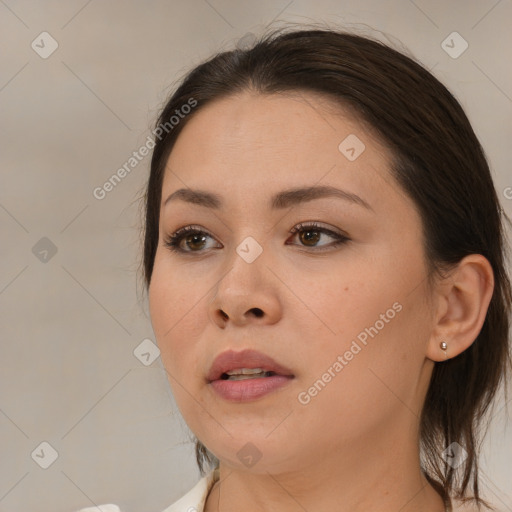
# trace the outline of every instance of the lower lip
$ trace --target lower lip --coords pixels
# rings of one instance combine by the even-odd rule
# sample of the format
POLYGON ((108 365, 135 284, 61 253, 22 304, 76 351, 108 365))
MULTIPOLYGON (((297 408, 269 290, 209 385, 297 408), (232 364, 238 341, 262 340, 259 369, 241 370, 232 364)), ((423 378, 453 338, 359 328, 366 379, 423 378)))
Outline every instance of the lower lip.
POLYGON ((210 383, 214 390, 224 399, 236 402, 242 402, 255 400, 264 396, 284 386, 294 378, 280 375, 268 376, 270 377, 255 378, 240 380, 215 380, 210 383))

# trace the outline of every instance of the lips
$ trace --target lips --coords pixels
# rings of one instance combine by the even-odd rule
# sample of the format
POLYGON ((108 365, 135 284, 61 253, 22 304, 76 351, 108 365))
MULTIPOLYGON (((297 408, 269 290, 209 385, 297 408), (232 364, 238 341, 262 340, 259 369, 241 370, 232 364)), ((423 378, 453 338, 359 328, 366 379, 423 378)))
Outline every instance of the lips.
POLYGON ((254 350, 247 349, 239 352, 231 350, 226 351, 217 356, 212 365, 206 378, 209 383, 220 379, 225 372, 246 368, 251 369, 261 368, 264 372, 271 372, 277 375, 289 377, 294 377, 291 370, 273 360, 272 358, 264 354, 254 350))

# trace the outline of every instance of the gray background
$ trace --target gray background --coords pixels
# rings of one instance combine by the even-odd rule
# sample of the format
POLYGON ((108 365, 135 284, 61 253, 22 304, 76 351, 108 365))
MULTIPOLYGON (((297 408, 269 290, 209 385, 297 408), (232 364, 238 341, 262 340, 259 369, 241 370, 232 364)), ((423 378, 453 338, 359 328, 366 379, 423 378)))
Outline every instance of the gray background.
MULTIPOLYGON (((0 512, 68 512, 98 503, 115 502, 127 512, 158 512, 186 492, 198 479, 189 432, 173 401, 159 357, 147 366, 133 352, 144 339, 154 340, 145 299, 137 279, 140 231, 139 198, 147 176, 150 157, 146 157, 101 201, 92 195, 145 141, 157 112, 173 84, 186 70, 216 50, 232 48, 243 35, 260 32, 269 22, 329 22, 385 39, 380 30, 406 47, 452 90, 465 108, 488 155, 504 210, 512 215, 512 185, 510 147, 512 132, 512 78, 510 62, 512 7, 511 0, 433 1, 422 0, 282 1, 177 0, 173 1, 28 1, 0 0, 0 154, 1 176, 0 199, 1 250, 0 289, 1 368, 0 381, 0 512), (458 59, 447 54, 441 44, 455 30, 470 46, 458 59), (44 59, 31 46, 33 41, 46 51, 51 47, 44 30, 59 43, 56 51, 44 59), (40 442, 47 441, 59 456, 46 470, 39 466, 50 461, 51 451, 40 442)), ((512 511, 512 432, 502 402, 497 405, 482 457, 483 493, 503 510, 512 511)))

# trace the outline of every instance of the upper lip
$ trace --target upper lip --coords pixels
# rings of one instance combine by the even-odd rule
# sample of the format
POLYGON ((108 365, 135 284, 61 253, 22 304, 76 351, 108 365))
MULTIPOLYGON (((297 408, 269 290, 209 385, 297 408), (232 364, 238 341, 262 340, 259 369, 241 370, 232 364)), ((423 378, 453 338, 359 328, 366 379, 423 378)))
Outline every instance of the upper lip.
POLYGON ((247 349, 237 352, 232 350, 228 350, 218 355, 214 361, 206 378, 210 382, 220 379, 223 374, 228 371, 245 368, 250 369, 261 368, 265 371, 271 371, 277 374, 287 376, 293 377, 292 371, 278 363, 268 356, 255 350, 247 349))

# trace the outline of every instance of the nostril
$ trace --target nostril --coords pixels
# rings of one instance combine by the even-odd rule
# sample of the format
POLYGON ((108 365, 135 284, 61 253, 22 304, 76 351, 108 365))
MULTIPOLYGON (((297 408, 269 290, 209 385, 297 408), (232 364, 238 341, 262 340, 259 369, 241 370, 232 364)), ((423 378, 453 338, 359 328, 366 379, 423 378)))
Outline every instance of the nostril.
POLYGON ((256 317, 261 318, 259 317, 263 316, 263 311, 259 308, 252 308, 251 310, 254 314, 256 317))

